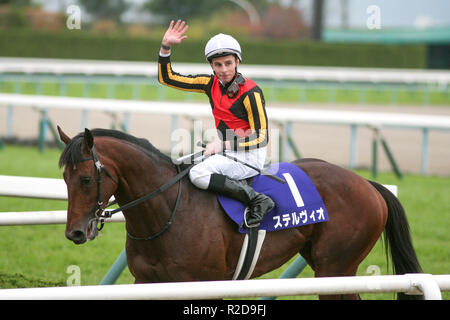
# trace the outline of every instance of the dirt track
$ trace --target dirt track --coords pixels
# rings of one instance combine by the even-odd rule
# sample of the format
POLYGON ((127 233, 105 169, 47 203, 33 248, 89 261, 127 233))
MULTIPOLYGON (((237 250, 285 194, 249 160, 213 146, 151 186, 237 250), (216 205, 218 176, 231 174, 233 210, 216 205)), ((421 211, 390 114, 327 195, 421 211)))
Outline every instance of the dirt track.
MULTIPOLYGON (((350 128, 346 126, 334 126, 295 124, 293 128, 293 138, 296 145, 300 150, 302 157, 309 157, 320 158, 344 167, 348 167, 350 150, 350 128)), ((422 134, 421 130, 413 130, 385 129, 383 133, 401 170, 406 173, 420 173, 421 167, 421 156, 422 134)), ((153 116, 138 114, 132 114, 130 118, 130 133, 140 137, 144 137, 161 150, 166 152, 170 150, 170 129, 171 119, 167 116, 153 116)), ((374 106, 327 105, 309 104, 299 105, 287 104, 279 105, 268 104, 269 107, 346 110, 370 111, 443 115, 450 116, 450 106, 434 107, 412 107, 374 106)), ((429 140, 428 174, 450 176, 450 132, 429 131, 429 140)), ((36 111, 29 108, 15 108, 14 113, 14 120, 13 129, 14 135, 24 139, 37 138, 39 130, 39 115, 36 111)), ((81 111, 70 111, 50 110, 49 115, 54 124, 59 124, 70 137, 79 132, 81 125, 81 111)), ((358 128, 357 166, 368 168, 371 164, 371 150, 372 132, 366 128, 358 128)), ((111 123, 111 117, 105 113, 95 112, 89 112, 89 128, 102 127, 110 128, 111 123)), ((380 171, 390 170, 390 166, 386 156, 379 147, 379 162, 378 166, 380 171)), ((0 136, 6 136, 6 108, 2 106, 0 110, 0 136)), ((191 126, 190 120, 180 119, 179 127, 189 130, 191 126)), ((202 119, 203 130, 213 127, 212 119, 202 119)), ((276 161, 278 156, 273 156, 271 161, 276 161)), ((269 128, 274 129, 277 125, 271 124, 269 128)))

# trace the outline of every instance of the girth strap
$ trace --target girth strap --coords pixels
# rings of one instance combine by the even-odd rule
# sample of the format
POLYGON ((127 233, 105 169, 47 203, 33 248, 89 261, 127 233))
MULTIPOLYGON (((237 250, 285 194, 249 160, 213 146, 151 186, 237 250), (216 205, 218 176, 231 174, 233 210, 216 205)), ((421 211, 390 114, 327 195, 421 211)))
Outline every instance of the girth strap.
POLYGON ((233 280, 245 280, 250 278, 253 272, 259 257, 263 242, 266 234, 266 230, 260 230, 256 227, 248 229, 247 233, 244 239, 243 245, 233 278, 233 280))

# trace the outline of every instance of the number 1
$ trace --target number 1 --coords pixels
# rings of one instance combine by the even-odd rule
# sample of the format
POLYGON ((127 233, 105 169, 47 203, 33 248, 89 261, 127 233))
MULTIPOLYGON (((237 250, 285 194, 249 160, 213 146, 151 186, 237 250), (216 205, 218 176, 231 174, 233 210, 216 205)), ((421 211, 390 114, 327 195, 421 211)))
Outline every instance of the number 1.
POLYGON ((283 175, 289 187, 293 197, 296 203, 297 207, 304 207, 304 202, 299 191, 295 182, 290 173, 284 173, 281 175, 283 175))

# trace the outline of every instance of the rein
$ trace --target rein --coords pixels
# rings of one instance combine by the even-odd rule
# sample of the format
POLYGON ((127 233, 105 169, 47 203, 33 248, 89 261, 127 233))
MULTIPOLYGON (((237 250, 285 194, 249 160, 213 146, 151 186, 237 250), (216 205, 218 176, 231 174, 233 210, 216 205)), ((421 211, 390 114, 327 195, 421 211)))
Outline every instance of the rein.
POLYGON ((179 181, 179 184, 177 196, 173 210, 166 225, 158 232, 148 237, 137 237, 132 235, 127 231, 127 235, 134 240, 151 240, 157 238, 167 230, 172 223, 180 201, 182 188, 181 179, 188 174, 194 163, 193 163, 183 170, 181 171, 180 166, 176 164, 176 167, 178 174, 169 181, 152 192, 115 209, 111 210, 104 210, 108 207, 116 203, 117 201, 110 202, 104 209, 103 204, 101 192, 101 182, 102 170, 117 184, 119 183, 103 164, 99 161, 95 146, 92 146, 92 157, 82 159, 82 161, 86 161, 93 160, 96 168, 98 178, 97 181, 97 208, 95 212, 96 218, 92 219, 100 223, 100 227, 96 228, 100 231, 104 226, 105 218, 111 218, 114 213, 126 210, 152 198, 167 190, 173 185, 179 181))

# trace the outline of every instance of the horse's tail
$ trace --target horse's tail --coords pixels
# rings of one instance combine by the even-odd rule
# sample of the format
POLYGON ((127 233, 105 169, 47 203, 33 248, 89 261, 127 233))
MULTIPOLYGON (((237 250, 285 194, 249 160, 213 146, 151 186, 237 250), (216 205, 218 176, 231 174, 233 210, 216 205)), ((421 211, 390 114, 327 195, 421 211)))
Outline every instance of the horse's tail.
MULTIPOLYGON (((383 197, 388 208, 388 214, 387 221, 384 232, 384 238, 386 254, 389 262, 389 252, 393 262, 393 270, 395 274, 417 273, 421 273, 422 269, 415 252, 412 242, 408 223, 404 209, 395 195, 382 185, 376 182, 369 181, 383 197)), ((402 300, 411 300, 422 299, 424 296, 410 295, 406 295, 402 293, 398 293, 397 299, 402 300)))

